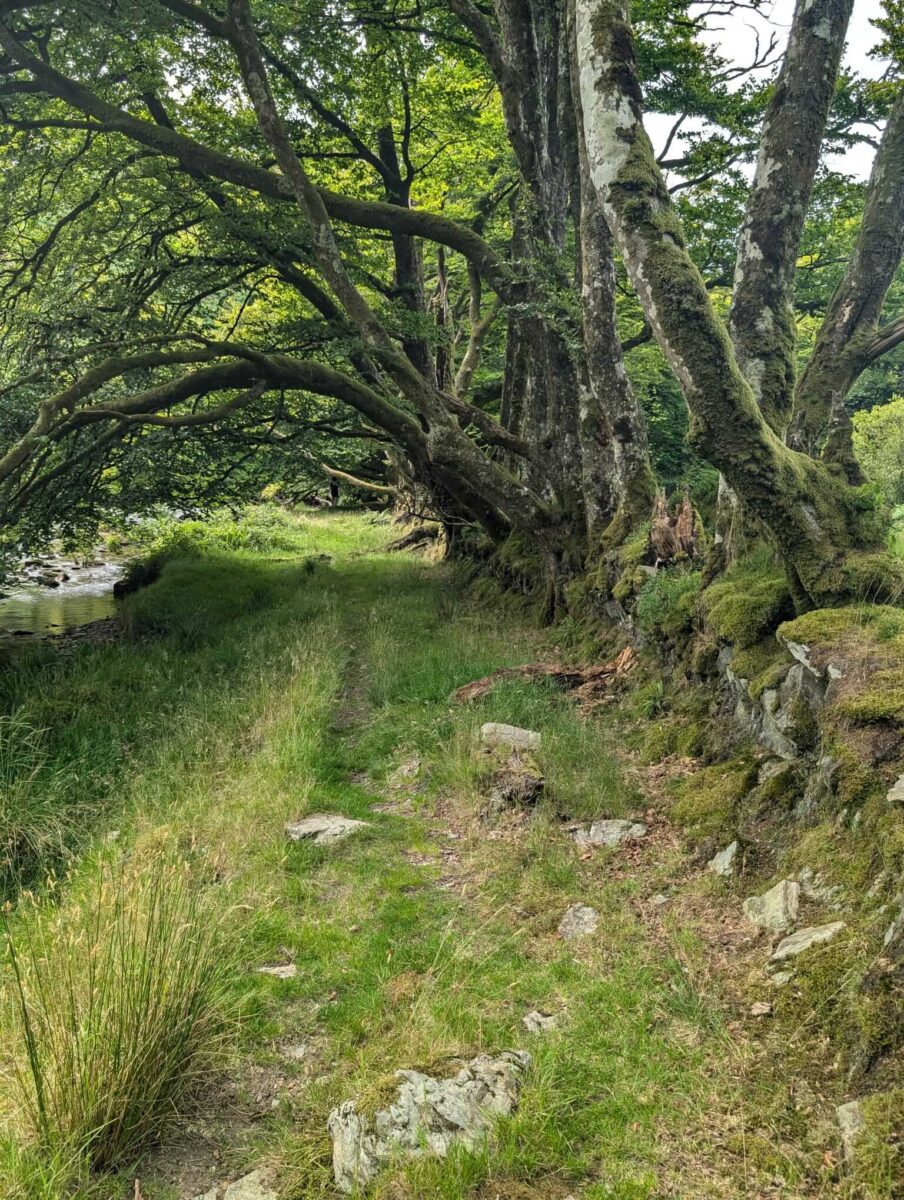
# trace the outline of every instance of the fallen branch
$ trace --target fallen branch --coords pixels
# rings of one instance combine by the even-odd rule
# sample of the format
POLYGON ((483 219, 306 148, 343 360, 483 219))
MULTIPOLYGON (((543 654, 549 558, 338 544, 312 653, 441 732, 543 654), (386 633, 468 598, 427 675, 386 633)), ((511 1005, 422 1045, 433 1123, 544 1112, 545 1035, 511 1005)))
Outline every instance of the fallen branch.
POLYGON ((339 469, 330 467, 325 464, 321 464, 323 471, 330 477, 344 482, 356 488, 378 494, 390 496, 396 494, 396 488, 361 479, 339 469))
POLYGON ((609 701, 609 690, 635 668, 637 657, 632 647, 627 646, 611 661, 586 667, 567 667, 557 664, 533 663, 515 667, 505 667, 457 689, 452 696, 453 702, 464 703, 481 698, 487 694, 499 683, 516 679, 529 680, 544 678, 550 679, 563 689, 573 692, 581 708, 586 710, 609 701))

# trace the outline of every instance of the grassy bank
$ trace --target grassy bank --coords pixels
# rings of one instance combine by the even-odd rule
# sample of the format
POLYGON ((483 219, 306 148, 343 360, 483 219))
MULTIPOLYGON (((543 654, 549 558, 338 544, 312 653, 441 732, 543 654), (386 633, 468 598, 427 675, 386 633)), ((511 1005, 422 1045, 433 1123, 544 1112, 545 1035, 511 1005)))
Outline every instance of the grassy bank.
POLYGON ((473 706, 451 706, 451 690, 502 665, 525 662, 552 648, 500 601, 481 603, 457 590, 451 569, 380 552, 392 531, 372 518, 333 516, 282 521, 279 546, 229 549, 221 542, 168 557, 158 581, 129 600, 130 641, 82 651, 63 664, 46 655, 5 676, 2 702, 36 757, 13 775, 56 815, 53 836, 21 853, 6 875, 22 984, 5 967, 3 1124, 0 1195, 26 1200, 132 1197, 136 1177, 145 1200, 178 1200, 261 1166, 271 1169, 283 1200, 334 1196, 325 1118, 349 1096, 373 1110, 392 1093, 396 1068, 418 1067, 444 1075, 479 1052, 524 1046, 534 1055, 519 1107, 484 1149, 406 1164, 376 1182, 380 1198, 650 1198, 665 1196, 893 1196, 880 1154, 868 1179, 840 1173, 831 1132, 799 1107, 732 992, 724 940, 743 942, 713 884, 690 867, 668 822, 617 759, 619 725, 607 714, 587 721, 564 696, 542 684, 507 683, 473 706), (493 719, 543 730, 544 802, 532 817, 480 821, 485 765, 477 747, 479 725, 493 719), (567 836, 567 820, 642 814, 649 805, 650 838, 631 851, 585 853, 567 836), (285 821, 324 809, 363 819, 369 826, 347 842, 324 848, 286 843, 285 821), (592 905, 602 914, 598 936, 568 943, 555 934, 561 915, 574 901, 592 905), (163 920, 153 898, 172 870, 180 871, 176 926, 163 920), (131 979, 135 1002, 97 1004, 97 979, 131 979), (531 1037, 521 1019, 531 1008, 558 1015, 556 1031, 531 1037), (134 1114, 125 1131, 109 1119, 97 1098, 114 1094, 134 1114), (71 1122, 42 1125, 41 1111, 75 1093, 71 1122), (153 1061, 134 1053, 151 1010, 158 1021, 153 1061), (164 955, 175 929, 193 930, 184 954, 164 955), (140 971, 133 952, 143 937, 158 950, 140 971), (256 969, 279 965, 297 968, 284 980, 256 969), (170 1012, 150 1001, 163 991, 177 999, 170 1012), (162 1107, 149 1104, 148 1060, 162 1107), (78 1044, 78 1063, 50 1051, 78 1044), (20 899, 24 881, 36 887, 35 899, 20 899))

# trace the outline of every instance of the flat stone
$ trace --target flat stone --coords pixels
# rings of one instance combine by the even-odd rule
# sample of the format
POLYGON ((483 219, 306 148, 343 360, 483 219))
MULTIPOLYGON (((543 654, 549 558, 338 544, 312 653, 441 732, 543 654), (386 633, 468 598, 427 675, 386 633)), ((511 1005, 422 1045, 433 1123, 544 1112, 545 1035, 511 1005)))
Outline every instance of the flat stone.
POLYGON ((337 814, 317 813, 285 826, 286 835, 292 841, 297 842, 310 840, 317 844, 330 843, 344 839, 357 830, 367 826, 368 822, 350 818, 337 814))
POLYGON ((297 966, 294 964, 285 964, 283 965, 268 965, 257 968, 257 972, 283 980, 292 979, 297 975, 297 966))
POLYGON ((588 936, 595 932, 599 921, 599 913, 591 907, 579 903, 570 906, 564 915, 558 927, 558 932, 564 939, 572 939, 584 936, 588 936))
POLYGON ((518 750, 536 750, 540 748, 543 736, 538 732, 502 723, 486 723, 481 726, 480 735, 481 742, 486 745, 507 747, 518 750))
POLYGON ((623 819, 606 819, 593 822, 587 831, 582 828, 575 832, 575 840, 580 844, 595 846, 615 847, 627 840, 638 840, 646 835, 647 831, 646 825, 623 819))
POLYGON ((540 1033, 555 1029, 558 1025, 558 1018, 554 1015, 550 1015, 544 1014, 537 1010, 530 1011, 522 1018, 522 1022, 526 1029, 531 1033, 540 1033))
POLYGON ((444 1157, 455 1143, 474 1150, 482 1143, 496 1118, 510 1115, 516 1107, 522 1078, 530 1063, 530 1056, 522 1051, 506 1051, 497 1056, 478 1055, 453 1078, 438 1079, 414 1070, 397 1071, 395 1076, 401 1081, 393 1104, 377 1112, 372 1120, 356 1111, 355 1101, 346 1101, 330 1113, 327 1126, 333 1141, 333 1170, 337 1189, 346 1194, 363 1190, 386 1164, 400 1154, 413 1157, 429 1153, 444 1157))
POLYGON ((734 862, 739 846, 736 839, 712 858, 708 864, 708 869, 719 877, 729 877, 734 871, 734 862))
MULTIPOLYGON (((263 1171, 255 1170, 249 1174, 229 1184, 222 1194, 222 1200, 278 1200, 277 1194, 266 1182, 267 1177, 263 1171)), ((193 1200, 218 1200, 220 1189, 215 1185, 207 1192, 197 1195, 193 1200)))
POLYGON ((278 1200, 277 1193, 267 1185, 265 1173, 259 1169, 228 1185, 222 1200, 278 1200))
POLYGON ((797 882, 785 879, 761 895, 749 897, 743 903, 743 913, 754 925, 775 932, 783 932, 794 924, 798 911, 800 887, 797 882))
POLYGON ((814 946, 828 942, 846 927, 846 922, 838 921, 821 926, 804 928, 783 939, 771 956, 770 962, 777 963, 796 956, 814 946))
POLYGON ((856 1149, 856 1142, 863 1129, 865 1124, 861 1105, 859 1101, 855 1100, 841 1105, 836 1108, 836 1119, 839 1127, 845 1160, 849 1162, 854 1158, 856 1149))
POLYGON ((669 897, 661 892, 650 897, 649 903, 656 907, 661 907, 665 905, 669 902, 669 897))
POLYGON ((771 1015, 772 1011, 772 1004, 764 1001, 758 1001, 751 1004, 750 1013, 753 1016, 759 1017, 771 1015))
POLYGON ((776 987, 781 987, 787 985, 793 977, 793 972, 789 970, 774 971, 770 976, 770 983, 776 987))

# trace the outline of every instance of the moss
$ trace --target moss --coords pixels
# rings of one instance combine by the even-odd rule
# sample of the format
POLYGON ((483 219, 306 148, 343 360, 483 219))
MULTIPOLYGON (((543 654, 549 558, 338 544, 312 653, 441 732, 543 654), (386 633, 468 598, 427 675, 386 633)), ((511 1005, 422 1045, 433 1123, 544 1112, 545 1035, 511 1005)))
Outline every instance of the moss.
POLYGON ((866 724, 884 721, 904 721, 904 666, 894 669, 876 671, 870 678, 869 685, 857 694, 843 697, 832 707, 836 714, 856 724, 866 724))
POLYGON ((703 677, 715 675, 717 670, 719 648, 717 643, 704 635, 696 639, 692 648, 690 664, 694 674, 703 677))
POLYGON ((866 1096, 860 1103, 864 1126, 857 1139, 855 1156, 851 1169, 851 1181, 857 1195, 899 1197, 904 1193, 900 1180, 904 1180, 904 1140, 900 1137, 904 1126, 904 1086, 866 1096))
POLYGON ((694 838, 701 839, 727 835, 734 832, 738 807, 742 799, 749 791, 754 779, 755 767, 750 758, 745 757, 705 768, 679 783, 677 798, 672 807, 672 818, 694 838))
POLYGON ((869 634, 881 641, 888 641, 904 636, 904 609, 886 605, 858 605, 845 607, 813 610, 782 624, 778 631, 781 639, 810 646, 815 645, 832 647, 857 635, 869 634))
POLYGON ((766 689, 777 687, 783 678, 788 666, 793 663, 793 658, 777 640, 774 636, 770 635, 751 645, 738 651, 730 663, 732 672, 738 677, 748 682, 748 692, 753 699, 758 699, 766 689))
POLYGON ((701 593, 701 603, 708 628, 721 640, 743 649, 754 645, 775 629, 781 620, 793 613, 793 603, 785 574, 774 568, 764 570, 762 564, 751 563, 737 565, 701 593))

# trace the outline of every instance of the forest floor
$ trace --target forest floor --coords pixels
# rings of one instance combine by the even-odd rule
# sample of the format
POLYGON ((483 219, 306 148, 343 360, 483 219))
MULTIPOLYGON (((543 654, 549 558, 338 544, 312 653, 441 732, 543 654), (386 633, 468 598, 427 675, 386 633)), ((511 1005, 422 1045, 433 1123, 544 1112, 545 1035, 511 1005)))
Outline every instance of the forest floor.
MULTIPOLYGON (((0 1195, 26 1200, 214 1197, 230 1181, 262 1168, 281 1200, 334 1197, 327 1115, 346 1098, 370 1112, 391 1098, 400 1067, 446 1077, 477 1054, 524 1048, 532 1055, 515 1114, 500 1121, 485 1146, 401 1163, 375 1181, 374 1197, 415 1200, 707 1197, 892 1197, 894 1184, 879 1163, 854 1183, 845 1173, 832 1116, 843 1086, 824 1065, 811 1074, 794 1045, 800 1029, 773 1026, 764 964, 768 950, 741 917, 739 898, 689 856, 669 818, 668 768, 641 768, 631 750, 629 717, 610 708, 585 717, 567 696, 545 682, 504 682, 474 704, 452 704, 452 690, 501 666, 559 657, 554 632, 537 630, 514 605, 460 588, 450 567, 382 550, 394 532, 378 518, 330 514, 293 520, 285 547, 212 554, 171 563, 160 581, 134 598, 126 624, 138 639, 82 649, 63 662, 46 653, 3 677, 4 710, 45 734, 31 778, 63 777, 59 803, 78 794, 83 807, 74 823, 60 822, 56 837, 78 850, 56 890, 56 913, 90 908, 99 880, 129 864, 146 874, 175 852, 201 872, 224 943, 225 989, 231 1016, 214 1070, 150 1154, 91 1175, 30 1149, 10 1084, 1 1100, 0 1195), (546 781, 544 800, 533 810, 483 818, 487 766, 478 731, 487 721, 507 722, 543 733, 534 757, 546 781), (625 815, 646 823, 646 837, 608 851, 576 845, 569 824, 625 815), (344 841, 322 846, 287 841, 285 823, 322 811, 368 822, 344 841), (596 908, 601 920, 593 935, 568 941, 556 930, 575 902, 596 908), (530 1034, 522 1019, 532 1010, 556 1017, 555 1028, 530 1034), (260 966, 295 967, 280 978, 260 966)), ((40 897, 11 916, 12 936, 23 946, 46 906, 40 897)), ((4 1006, 4 1040, 15 1060, 14 1004, 4 1006)))

